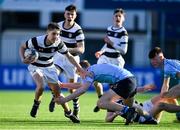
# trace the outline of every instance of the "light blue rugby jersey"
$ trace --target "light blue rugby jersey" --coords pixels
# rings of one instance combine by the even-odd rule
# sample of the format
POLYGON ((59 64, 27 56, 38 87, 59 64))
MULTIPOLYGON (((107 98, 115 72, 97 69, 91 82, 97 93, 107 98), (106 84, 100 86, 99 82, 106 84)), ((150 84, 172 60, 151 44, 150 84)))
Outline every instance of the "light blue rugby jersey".
POLYGON ((165 59, 164 62, 164 66, 163 71, 165 79, 166 78, 170 77, 171 78, 176 78, 176 73, 179 72, 180 72, 180 61, 178 60, 169 59, 165 59))
POLYGON ((134 77, 134 75, 130 72, 127 70, 123 68, 121 68, 115 65, 109 64, 97 64, 90 66, 87 70, 88 72, 92 72, 93 73, 93 77, 87 76, 83 81, 83 82, 87 82, 94 83, 92 82, 97 81, 101 83, 108 83, 113 84, 121 80, 125 79, 129 77, 134 77))

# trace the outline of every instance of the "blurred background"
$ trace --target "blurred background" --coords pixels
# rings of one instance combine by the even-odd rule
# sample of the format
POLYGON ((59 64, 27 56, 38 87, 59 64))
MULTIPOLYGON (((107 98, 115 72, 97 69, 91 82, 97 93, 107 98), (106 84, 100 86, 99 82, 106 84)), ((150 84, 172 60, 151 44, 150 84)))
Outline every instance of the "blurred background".
POLYGON ((31 89, 35 88, 34 84, 27 70, 27 66, 21 63, 18 50, 20 45, 32 37, 44 34, 48 23, 52 21, 57 22, 64 20, 64 8, 70 4, 76 4, 78 11, 78 16, 76 21, 82 28, 85 34, 86 39, 85 42, 85 52, 81 57, 81 59, 89 60, 92 65, 98 60, 95 57, 94 53, 104 45, 103 39, 106 33, 106 28, 114 23, 112 23, 113 10, 116 8, 123 8, 126 14, 125 19, 124 26, 127 30, 129 35, 128 51, 124 58, 126 62, 125 68, 130 69, 136 76, 138 80, 138 84, 141 85, 148 83, 154 83, 159 87, 154 91, 159 91, 161 86, 161 74, 159 70, 152 69, 149 63, 148 57, 148 53, 151 48, 157 46, 161 47, 164 52, 166 58, 176 59, 180 60, 180 0, 102 0, 37 0, 0 0, 0 72, 0 90, 7 89, 11 90, 18 89, 18 90, 31 89))

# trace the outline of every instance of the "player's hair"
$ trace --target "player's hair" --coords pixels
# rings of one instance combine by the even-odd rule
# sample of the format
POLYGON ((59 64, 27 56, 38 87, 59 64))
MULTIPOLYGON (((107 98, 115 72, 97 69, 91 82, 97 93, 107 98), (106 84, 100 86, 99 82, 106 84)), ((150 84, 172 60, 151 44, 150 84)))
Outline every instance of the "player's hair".
POLYGON ((149 55, 149 59, 151 59, 155 57, 157 55, 161 53, 162 53, 162 51, 160 47, 156 47, 154 48, 150 51, 148 57, 149 55))
POLYGON ((86 60, 82 60, 80 63, 81 67, 85 69, 89 67, 90 65, 90 63, 86 60))
POLYGON ((124 15, 125 15, 125 13, 123 9, 122 8, 119 8, 115 9, 113 14, 115 14, 119 12, 124 15))
POLYGON ((73 11, 77 12, 77 9, 75 5, 72 4, 68 6, 65 8, 65 11, 73 11))
POLYGON ((51 22, 48 24, 47 30, 51 30, 49 31, 56 29, 60 30, 60 28, 58 24, 59 23, 51 22))

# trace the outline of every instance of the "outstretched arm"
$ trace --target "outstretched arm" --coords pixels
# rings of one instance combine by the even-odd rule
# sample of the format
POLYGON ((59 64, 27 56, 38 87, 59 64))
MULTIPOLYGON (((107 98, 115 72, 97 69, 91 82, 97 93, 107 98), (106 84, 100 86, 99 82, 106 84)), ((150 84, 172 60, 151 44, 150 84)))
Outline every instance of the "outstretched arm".
POLYGON ((67 102, 76 98, 77 97, 78 97, 83 94, 87 91, 90 85, 90 83, 88 82, 85 83, 80 85, 82 86, 79 88, 74 92, 68 96, 64 98, 62 97, 57 98, 56 97, 55 102, 59 104, 63 104, 67 102))
POLYGON ((143 87, 137 87, 137 92, 140 93, 148 91, 150 91, 156 88, 157 87, 153 84, 146 84, 148 85, 144 85, 143 87))
POLYGON ((59 86, 62 88, 73 89, 77 89, 83 86, 81 83, 59 83, 59 86))

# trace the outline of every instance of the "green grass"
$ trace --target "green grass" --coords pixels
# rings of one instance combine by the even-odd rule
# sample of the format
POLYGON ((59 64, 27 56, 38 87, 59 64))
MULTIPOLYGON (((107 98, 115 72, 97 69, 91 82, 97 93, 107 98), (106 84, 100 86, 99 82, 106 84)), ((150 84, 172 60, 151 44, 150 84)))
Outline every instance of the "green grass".
MULTIPOLYGON (((114 123, 104 123, 104 119, 106 112, 102 110, 97 113, 92 112, 98 97, 93 93, 87 93, 80 97, 81 111, 80 116, 81 120, 81 124, 75 124, 71 123, 68 119, 64 117, 63 110, 60 106, 56 106, 55 110, 52 114, 48 110, 48 106, 51 96, 49 92, 44 92, 38 115, 38 117, 34 119, 29 116, 29 113, 31 109, 34 97, 34 91, 0 91, 0 130, 4 129, 8 130, 12 129, 23 130, 27 129, 30 130, 51 130, 49 129, 57 130, 55 129, 64 130, 145 130, 143 129, 150 130, 154 129, 159 130, 180 130, 180 122, 175 122, 176 118, 175 119, 175 114, 164 113, 160 124, 156 125, 146 125, 134 124, 127 126, 124 125, 123 119, 119 117, 115 119, 114 123)), ((153 96, 153 94, 140 94, 136 97, 139 101, 143 101, 153 96)), ((70 108, 72 103, 70 101, 70 108)))

